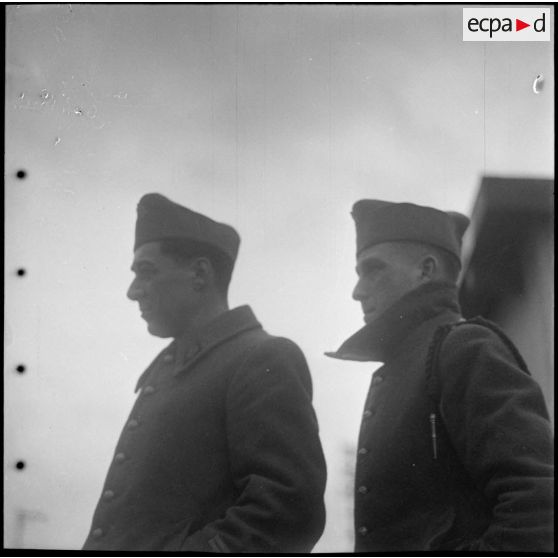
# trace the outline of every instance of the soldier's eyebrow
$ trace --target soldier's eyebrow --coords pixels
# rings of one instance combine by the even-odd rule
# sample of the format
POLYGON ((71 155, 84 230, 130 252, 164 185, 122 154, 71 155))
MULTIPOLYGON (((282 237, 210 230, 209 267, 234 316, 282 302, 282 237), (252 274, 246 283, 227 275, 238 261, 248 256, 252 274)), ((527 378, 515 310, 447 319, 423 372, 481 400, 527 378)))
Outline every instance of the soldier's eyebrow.
POLYGON ((143 260, 139 259, 141 260, 134 261, 130 268, 132 272, 133 271, 136 271, 142 269, 146 270, 149 269, 153 269, 156 267, 154 263, 148 260, 143 260))

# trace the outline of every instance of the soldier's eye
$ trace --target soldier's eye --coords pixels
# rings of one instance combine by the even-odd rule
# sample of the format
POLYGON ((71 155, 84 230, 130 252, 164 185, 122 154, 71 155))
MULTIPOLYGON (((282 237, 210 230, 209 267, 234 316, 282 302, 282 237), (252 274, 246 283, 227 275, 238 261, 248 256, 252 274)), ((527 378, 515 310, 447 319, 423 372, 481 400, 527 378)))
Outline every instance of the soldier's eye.
POLYGON ((156 276, 156 270, 152 268, 146 268, 144 269, 138 269, 136 272, 136 276, 140 279, 147 279, 152 278, 155 274, 156 276))
POLYGON ((362 271, 363 275, 369 277, 377 273, 383 269, 383 264, 379 263, 368 263, 370 264, 365 264, 362 271))

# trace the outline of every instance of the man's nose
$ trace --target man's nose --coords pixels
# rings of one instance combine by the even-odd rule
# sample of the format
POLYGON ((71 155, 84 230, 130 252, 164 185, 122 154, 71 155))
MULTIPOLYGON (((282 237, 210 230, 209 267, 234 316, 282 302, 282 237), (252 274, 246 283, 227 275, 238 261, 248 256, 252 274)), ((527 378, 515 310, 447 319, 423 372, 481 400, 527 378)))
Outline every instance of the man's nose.
POLYGON ((138 286, 136 279, 134 279, 130 285, 128 289, 126 294, 129 299, 133 301, 136 301, 140 299, 143 294, 143 289, 138 286))
POLYGON ((359 301, 363 300, 364 296, 364 294, 362 286, 362 281, 359 279, 356 284, 354 288, 352 293, 352 297, 355 301, 359 301))

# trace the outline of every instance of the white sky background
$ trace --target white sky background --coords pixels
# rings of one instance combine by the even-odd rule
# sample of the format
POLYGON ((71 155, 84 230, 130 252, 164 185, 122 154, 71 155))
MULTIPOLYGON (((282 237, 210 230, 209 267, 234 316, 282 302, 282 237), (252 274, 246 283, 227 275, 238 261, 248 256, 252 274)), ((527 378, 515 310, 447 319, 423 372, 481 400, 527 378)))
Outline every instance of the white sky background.
POLYGON ((234 226, 243 239, 230 293, 231 306, 249 303, 269 333, 290 337, 304 349, 313 375, 316 408, 329 470, 327 526, 316 552, 352 551, 351 469, 363 403, 373 365, 327 360, 322 351, 334 349, 363 324, 358 305, 350 299, 354 278, 354 226, 349 214, 353 202, 364 197, 413 202, 470 213, 482 173, 550 178, 553 174, 553 43, 463 43, 461 6, 287 5, 71 5, 7 6, 6 100, 5 545, 32 548, 79 548, 85 538, 118 435, 133 404, 135 380, 168 341, 150 337, 135 305, 126 299, 137 201, 146 192, 159 192, 184 205, 234 226), (536 96, 531 85, 538 74, 545 75, 545 89, 536 96), (31 514, 22 533, 15 528, 20 511, 31 514), (29 367, 23 376, 13 371, 20 362, 29 367), (14 177, 19 168, 28 171, 25 181, 14 177), (28 465, 22 472, 13 467, 20 458, 28 465), (28 269, 25 278, 16 276, 18 266, 28 269))

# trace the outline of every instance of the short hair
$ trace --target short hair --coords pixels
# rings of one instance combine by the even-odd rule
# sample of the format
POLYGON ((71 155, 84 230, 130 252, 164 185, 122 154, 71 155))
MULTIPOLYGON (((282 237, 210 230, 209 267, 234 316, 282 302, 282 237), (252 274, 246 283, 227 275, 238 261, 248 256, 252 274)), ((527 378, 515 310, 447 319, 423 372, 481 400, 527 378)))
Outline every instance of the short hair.
POLYGON ((184 262, 199 257, 204 257, 209 260, 215 273, 215 284, 219 293, 225 296, 227 295, 229 286, 231 280, 234 264, 230 257, 221 250, 212 245, 203 242, 180 238, 169 238, 160 240, 160 249, 162 253, 172 258, 178 262, 184 262))
POLYGON ((456 284, 461 268, 461 262, 454 254, 442 248, 433 245, 420 243, 411 241, 395 241, 392 243, 403 251, 414 257, 422 257, 431 254, 437 259, 440 264, 439 272, 444 280, 452 284, 456 284))

